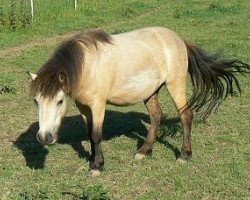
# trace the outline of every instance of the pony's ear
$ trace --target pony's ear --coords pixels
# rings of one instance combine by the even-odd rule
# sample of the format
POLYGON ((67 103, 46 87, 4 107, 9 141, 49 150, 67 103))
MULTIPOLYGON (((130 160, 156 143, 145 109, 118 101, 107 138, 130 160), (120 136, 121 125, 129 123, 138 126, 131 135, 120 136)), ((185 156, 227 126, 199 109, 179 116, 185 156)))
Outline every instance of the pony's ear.
POLYGON ((28 73, 32 80, 33 82, 36 78, 37 76, 38 75, 30 72, 29 72, 28 73))
POLYGON ((58 78, 60 83, 63 84, 66 82, 66 75, 63 73, 59 73, 58 78))

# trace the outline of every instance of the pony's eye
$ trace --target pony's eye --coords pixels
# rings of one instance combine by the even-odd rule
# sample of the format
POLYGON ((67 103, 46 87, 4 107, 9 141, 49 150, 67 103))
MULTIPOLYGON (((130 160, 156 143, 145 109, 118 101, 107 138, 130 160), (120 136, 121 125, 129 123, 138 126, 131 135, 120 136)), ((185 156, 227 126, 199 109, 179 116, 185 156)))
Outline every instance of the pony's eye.
POLYGON ((35 99, 34 98, 34 102, 37 106, 38 105, 38 101, 35 99))
POLYGON ((63 99, 62 99, 56 104, 61 105, 63 103, 63 99))

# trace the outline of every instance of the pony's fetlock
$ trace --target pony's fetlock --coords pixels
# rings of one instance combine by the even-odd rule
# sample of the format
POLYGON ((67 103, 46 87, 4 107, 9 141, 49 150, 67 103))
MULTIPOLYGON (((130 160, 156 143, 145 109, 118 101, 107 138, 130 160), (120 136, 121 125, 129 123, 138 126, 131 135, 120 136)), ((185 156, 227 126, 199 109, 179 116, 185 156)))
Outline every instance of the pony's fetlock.
POLYGON ((103 171, 104 165, 104 160, 103 159, 101 160, 90 161, 89 163, 89 167, 91 171, 94 170, 103 171))
POLYGON ((147 145, 143 145, 137 152, 134 157, 136 160, 140 160, 146 157, 147 156, 153 155, 152 154, 152 148, 151 148, 147 145))
POLYGON ((190 150, 182 150, 180 155, 177 160, 178 161, 185 161, 183 162, 190 160, 192 156, 192 151, 190 150))
POLYGON ((147 144, 145 143, 137 152, 138 154, 151 155, 152 153, 152 147, 151 147, 147 144))

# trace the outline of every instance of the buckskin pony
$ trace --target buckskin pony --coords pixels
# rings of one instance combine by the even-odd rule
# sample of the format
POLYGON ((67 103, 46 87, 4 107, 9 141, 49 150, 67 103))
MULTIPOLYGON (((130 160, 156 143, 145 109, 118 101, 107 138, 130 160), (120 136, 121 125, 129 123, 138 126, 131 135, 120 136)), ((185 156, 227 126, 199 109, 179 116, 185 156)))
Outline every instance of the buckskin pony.
POLYGON ((105 164, 101 145, 103 124, 106 104, 121 106, 144 102, 150 116, 150 128, 144 144, 136 153, 135 158, 140 159, 152 152, 153 145, 162 116, 162 111, 157 97, 159 90, 162 86, 166 87, 178 111, 183 130, 183 142, 180 155, 178 160, 187 160, 191 158, 191 129, 193 116, 192 111, 198 111, 203 107, 203 117, 208 117, 228 95, 234 93, 233 85, 240 92, 239 82, 235 76, 236 72, 248 72, 249 65, 237 59, 225 59, 219 55, 208 53, 195 45, 184 40, 171 30, 159 27, 148 27, 121 34, 111 35, 99 29, 90 30, 76 35, 63 43, 57 48, 52 56, 39 70, 37 74, 30 73, 32 79, 30 88, 39 112, 39 130, 36 138, 44 145, 56 142, 58 133, 62 118, 66 115, 66 94, 73 98, 83 117, 88 129, 91 146, 90 169, 93 174, 99 174, 105 164), (188 74, 190 74, 194 92, 188 101, 186 91, 188 74))

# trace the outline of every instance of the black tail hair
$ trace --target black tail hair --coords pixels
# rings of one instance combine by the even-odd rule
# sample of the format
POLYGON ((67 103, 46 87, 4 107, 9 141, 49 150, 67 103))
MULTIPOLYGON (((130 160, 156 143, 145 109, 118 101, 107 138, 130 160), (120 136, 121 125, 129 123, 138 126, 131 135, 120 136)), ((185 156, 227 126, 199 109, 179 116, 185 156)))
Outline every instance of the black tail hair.
POLYGON ((223 58, 218 54, 210 54, 206 52, 202 49, 192 44, 185 42, 188 54, 188 70, 190 74, 192 83, 194 88, 193 94, 191 98, 188 103, 189 107, 197 112, 205 105, 207 106, 202 113, 203 119, 206 119, 220 104, 227 96, 229 94, 233 95, 235 93, 233 85, 234 81, 236 88, 240 94, 241 92, 239 82, 234 73, 244 73, 249 72, 250 68, 248 64, 244 63, 239 60, 235 59, 230 59, 228 60, 223 58))

